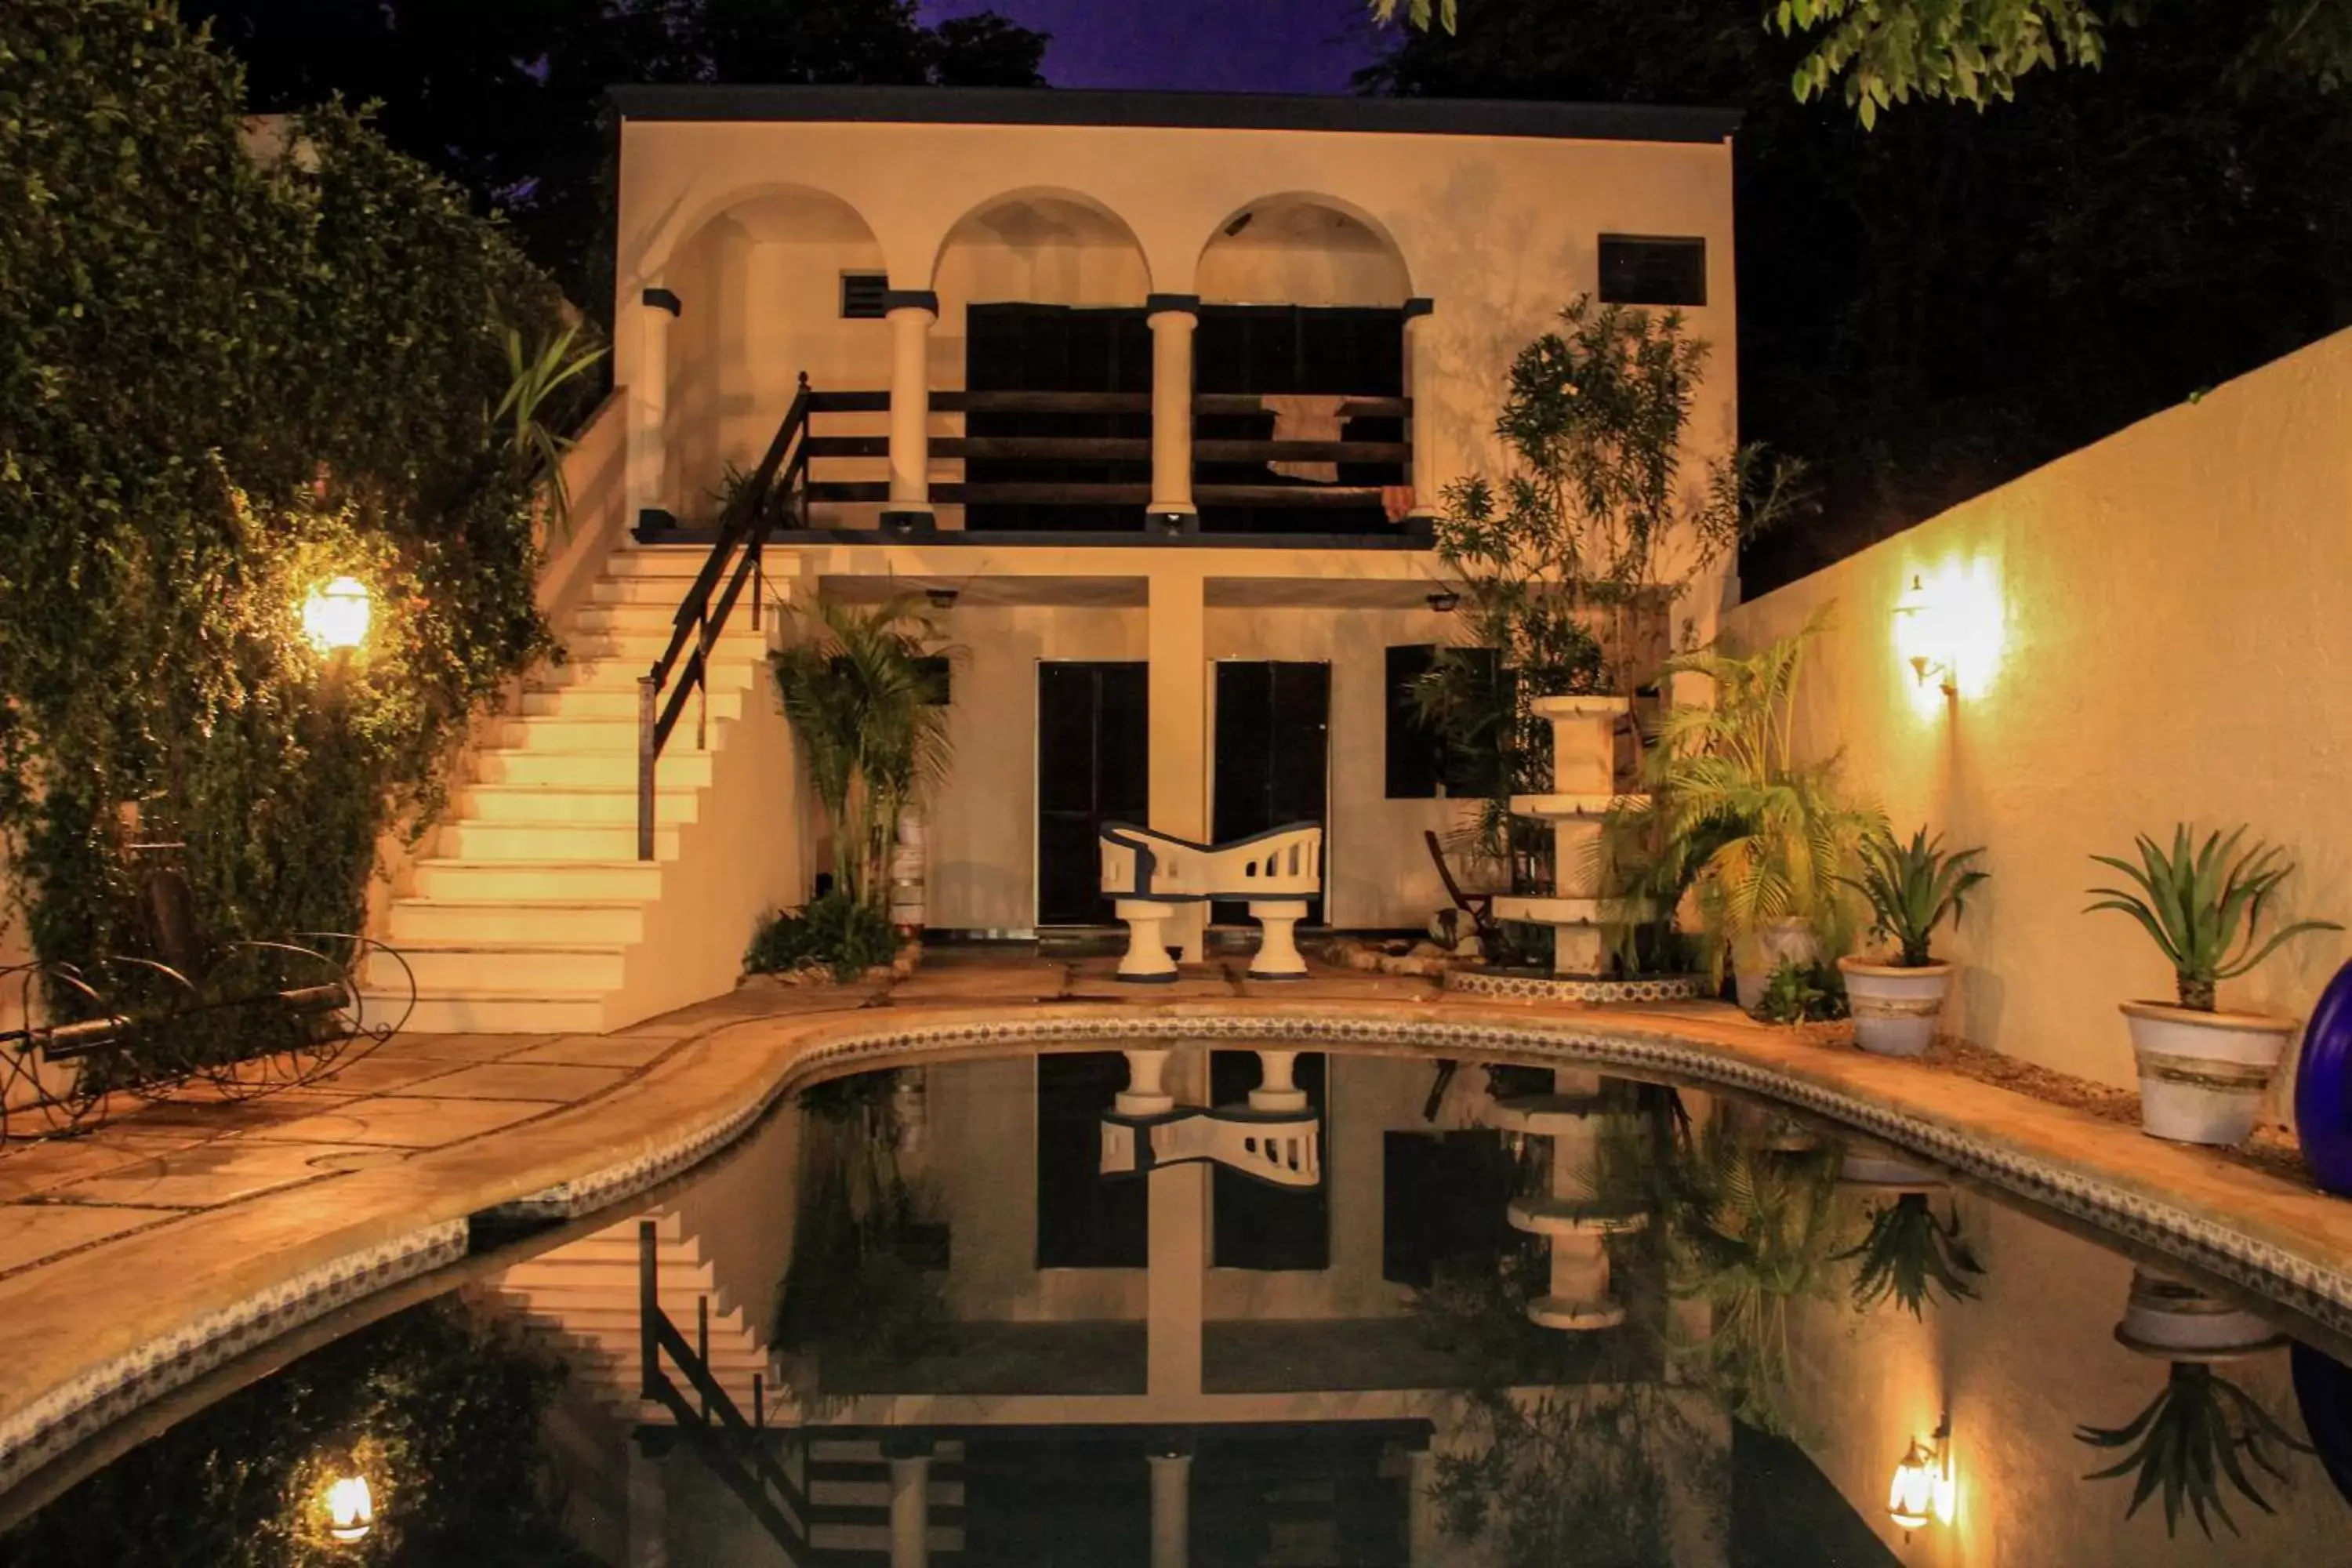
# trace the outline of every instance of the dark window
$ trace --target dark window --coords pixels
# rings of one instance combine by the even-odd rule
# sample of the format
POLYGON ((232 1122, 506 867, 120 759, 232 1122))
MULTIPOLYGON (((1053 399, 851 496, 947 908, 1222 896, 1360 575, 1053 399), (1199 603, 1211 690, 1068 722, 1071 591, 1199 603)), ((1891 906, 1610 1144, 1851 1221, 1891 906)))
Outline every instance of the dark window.
MULTIPOLYGON (((1222 660, 1216 663, 1211 837, 1227 844, 1292 823, 1327 821, 1329 667, 1327 663, 1222 660)), ((1248 919, 1243 901, 1215 900, 1212 906, 1212 923, 1239 925, 1248 919)), ((1307 900, 1307 924, 1323 924, 1322 900, 1307 900)), ((1327 834, 1326 880, 1329 869, 1327 834)))
POLYGON ((1705 239, 1698 237, 1661 237, 1602 235, 1600 239, 1600 298, 1603 302, 1665 306, 1704 306, 1706 302, 1705 239))
POLYGON ((841 315, 844 319, 877 320, 886 317, 885 297, 887 288, 887 274, 879 272, 845 272, 841 275, 841 315))
POLYGON ((919 676, 927 689, 925 699, 927 705, 946 706, 952 702, 951 675, 949 658, 945 656, 928 656, 918 658, 916 662, 919 676))
POLYGON ((1390 799, 1431 798, 1437 795, 1444 744, 1438 730, 1424 718, 1412 692, 1415 685, 1431 666, 1435 653, 1434 645, 1406 645, 1386 648, 1386 677, 1385 796, 1390 799))
POLYGON ((1150 737, 1148 664, 1043 661, 1038 665, 1037 753, 1038 862, 1036 924, 1048 925, 1109 925, 1113 916, 1111 901, 1100 894, 1098 836, 1104 821, 1145 822, 1148 818, 1150 737))
MULTIPOLYGON (((966 315, 966 386, 968 391, 1150 394, 1152 348, 1147 315, 1142 309, 1086 309, 1028 303, 972 304, 966 315)), ((966 458, 964 482, 976 492, 1008 484, 1024 487, 1025 500, 969 500, 964 515, 967 530, 1042 530, 1132 532, 1140 527, 1151 479, 1146 456, 998 457, 966 458)), ((966 416, 966 433, 971 438, 1051 438, 1077 444, 1063 450, 1085 451, 1087 442, 1122 442, 1132 454, 1145 452, 1151 434, 1151 415, 1141 408, 1129 412, 973 411, 966 416)))

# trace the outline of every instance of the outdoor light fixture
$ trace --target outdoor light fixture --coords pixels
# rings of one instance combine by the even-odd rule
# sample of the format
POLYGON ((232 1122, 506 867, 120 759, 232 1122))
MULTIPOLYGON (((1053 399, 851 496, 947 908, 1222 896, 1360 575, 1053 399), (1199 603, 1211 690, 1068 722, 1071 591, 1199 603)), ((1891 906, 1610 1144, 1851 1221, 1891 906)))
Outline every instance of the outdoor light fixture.
POLYGON ((1950 1461, 1949 1422, 1948 1415, 1927 1442, 1915 1436, 1895 1471, 1888 1495, 1887 1510, 1893 1521, 1907 1532, 1933 1522, 1950 1523, 1954 1515, 1955 1489, 1950 1461))
POLYGON ((1944 642, 1942 620, 1919 575, 1914 574, 1910 585, 1897 601, 1894 610, 1897 649, 1913 670, 1916 683, 1924 689, 1934 678, 1947 697, 1958 696, 1955 669, 1944 642))
POLYGON ((959 590, 950 586, 933 586, 926 590, 926 595, 930 605, 935 610, 943 612, 951 611, 959 599, 959 590))
POLYGON ((372 1529, 373 1510, 372 1494, 365 1478, 353 1475, 337 1478, 328 1488, 325 1500, 331 1536, 339 1542, 355 1543, 364 1539, 372 1529))
POLYGON ((1426 597, 1430 608, 1437 613, 1445 614, 1453 612, 1459 604, 1460 595, 1453 590, 1442 588, 1432 592, 1426 597))
POLYGON ((303 605, 301 616, 304 637, 323 655, 357 649, 364 641, 372 620, 371 597, 367 586, 351 575, 338 575, 323 585, 313 589, 303 605))

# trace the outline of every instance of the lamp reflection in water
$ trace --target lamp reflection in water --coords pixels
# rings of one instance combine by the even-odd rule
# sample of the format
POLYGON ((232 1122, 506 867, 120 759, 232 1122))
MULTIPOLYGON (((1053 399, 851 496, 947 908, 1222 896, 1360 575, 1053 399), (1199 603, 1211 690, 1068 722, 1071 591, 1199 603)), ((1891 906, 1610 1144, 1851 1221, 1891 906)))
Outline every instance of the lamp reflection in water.
POLYGON ((1951 1465, 1949 1419, 1946 1416, 1928 1441, 1914 1436, 1906 1454, 1897 1463, 1889 1489, 1887 1508, 1892 1521, 1907 1533, 1933 1522, 1950 1524, 1955 1513, 1956 1489, 1951 1465))
POLYGON ((365 640, 372 619, 371 595, 365 584, 351 575, 339 575, 310 593, 302 607, 301 617, 304 636, 320 654, 346 653, 359 648, 365 640))
POLYGON ((364 1539, 372 1530, 373 1509, 371 1490, 365 1478, 356 1475, 340 1476, 328 1487, 325 1498, 331 1536, 339 1542, 354 1543, 364 1539))

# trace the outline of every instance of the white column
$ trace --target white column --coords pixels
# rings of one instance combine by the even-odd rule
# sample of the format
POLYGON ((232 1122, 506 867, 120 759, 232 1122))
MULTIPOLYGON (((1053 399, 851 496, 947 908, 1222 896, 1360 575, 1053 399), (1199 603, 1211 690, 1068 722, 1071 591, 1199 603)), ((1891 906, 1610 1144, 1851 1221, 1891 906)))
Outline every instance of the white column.
MULTIPOLYGON (((670 1559, 667 1549, 665 1475, 659 1459, 647 1452, 642 1436, 626 1443, 626 1568, 667 1568, 670 1559)), ((667 1433, 655 1440, 667 1442, 667 1433)))
POLYGON ((937 296, 928 291, 891 290, 886 297, 892 338, 888 445, 889 489, 888 510, 902 512, 928 512, 930 509, 929 481, 928 333, 938 314, 937 296))
POLYGON ((1434 1568, 1439 1560, 1440 1543, 1438 1513, 1432 1494, 1436 1479, 1435 1456, 1431 1448, 1426 1446, 1407 1451, 1406 1496, 1406 1523, 1409 1568, 1434 1568))
MULTIPOLYGON (((1148 586, 1149 710, 1151 728, 1149 763, 1148 826, 1159 832, 1200 843, 1209 839, 1209 689, 1205 629, 1205 581, 1201 572, 1183 560, 1168 560, 1167 556, 1192 557, 1193 552, 1176 550, 1156 558, 1148 586)), ((1179 905, 1164 929, 1167 944, 1181 947, 1185 963, 1201 963, 1206 901, 1179 905)))
POLYGON ((1435 431, 1437 408, 1432 324, 1433 300, 1419 297, 1405 302, 1403 325, 1406 390, 1412 405, 1407 428, 1411 449, 1410 482, 1412 491, 1412 516, 1434 516, 1438 512, 1442 488, 1435 431))
POLYGON ((929 1455, 889 1458, 890 1483, 890 1568, 927 1568, 929 1558, 929 1487, 930 1458, 929 1455))
POLYGON ((1156 1403, 1181 1405, 1199 1398, 1202 1385, 1202 1338, 1210 1185, 1207 1163, 1192 1163, 1157 1167, 1148 1173, 1147 1393, 1156 1403))
POLYGON ((1195 516, 1192 485, 1193 336, 1199 298, 1192 295, 1154 294, 1147 300, 1148 321, 1152 335, 1153 355, 1151 499, 1148 511, 1151 521, 1195 516))
POLYGON ((1189 1474, 1192 1458, 1191 1453, 1155 1453, 1150 1456, 1151 1504, 1151 1540, 1150 1568, 1187 1568, 1189 1554, 1189 1474))
POLYGON ((636 311, 640 351, 630 392, 631 408, 627 458, 627 486, 632 526, 643 510, 667 510, 667 402, 671 328, 681 309, 678 298, 656 281, 642 289, 636 311))

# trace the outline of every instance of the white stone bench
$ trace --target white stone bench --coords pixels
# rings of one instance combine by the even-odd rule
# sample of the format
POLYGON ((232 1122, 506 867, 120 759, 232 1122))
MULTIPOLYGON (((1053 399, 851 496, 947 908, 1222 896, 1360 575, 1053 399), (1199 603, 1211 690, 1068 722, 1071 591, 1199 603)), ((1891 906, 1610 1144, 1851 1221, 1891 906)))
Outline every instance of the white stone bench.
POLYGON ((1202 845, 1130 825, 1111 823, 1100 831, 1101 891, 1113 900, 1116 916, 1129 926, 1129 947, 1118 968, 1118 979, 1133 983, 1172 983, 1178 973, 1164 941, 1164 923, 1181 907, 1218 900, 1244 900, 1261 929, 1260 944, 1247 973, 1261 980, 1304 979, 1307 971, 1295 943, 1295 926, 1307 913, 1307 901, 1322 894, 1322 826, 1314 823, 1291 824, 1222 846, 1202 845))

